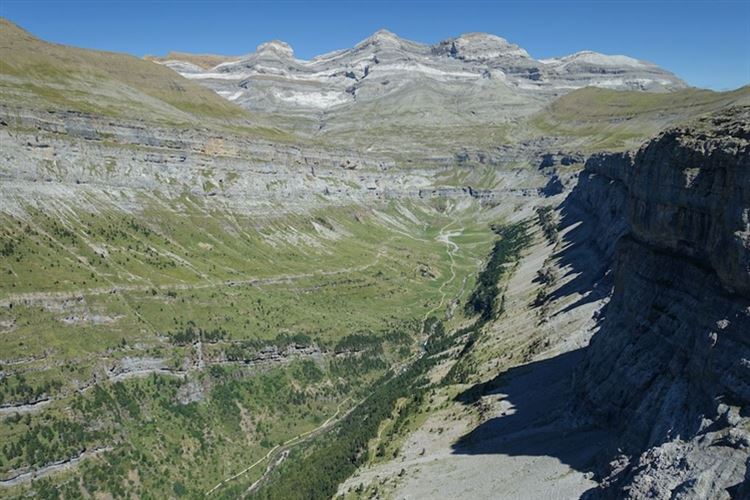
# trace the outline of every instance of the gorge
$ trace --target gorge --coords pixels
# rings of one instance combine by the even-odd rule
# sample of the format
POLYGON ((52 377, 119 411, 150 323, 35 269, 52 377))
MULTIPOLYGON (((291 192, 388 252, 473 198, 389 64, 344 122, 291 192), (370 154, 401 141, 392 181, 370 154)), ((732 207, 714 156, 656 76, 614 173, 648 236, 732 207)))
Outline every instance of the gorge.
POLYGON ((0 20, 0 497, 41 497, 497 498, 746 498, 748 489, 750 371, 750 86, 723 92, 696 89, 652 63, 587 51, 552 59, 535 60, 525 49, 494 35, 470 33, 427 46, 382 30, 351 48, 301 61, 286 43, 272 40, 242 58, 178 53, 146 59, 43 42, 7 20, 0 20))

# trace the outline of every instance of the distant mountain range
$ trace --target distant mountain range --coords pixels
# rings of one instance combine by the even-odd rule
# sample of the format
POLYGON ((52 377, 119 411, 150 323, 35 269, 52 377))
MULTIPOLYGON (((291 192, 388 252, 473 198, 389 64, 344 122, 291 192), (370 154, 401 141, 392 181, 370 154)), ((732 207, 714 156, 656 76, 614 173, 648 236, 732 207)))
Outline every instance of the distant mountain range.
POLYGON ((491 34, 469 34, 428 46, 381 31, 350 49, 298 61, 289 45, 274 40, 245 57, 180 54, 146 60, 130 55, 51 44, 0 17, 0 497, 225 498, 641 498, 750 498, 750 85, 726 93, 693 88, 655 65, 626 57, 584 52, 557 59, 535 60, 523 49, 491 34))
POLYGON ((295 58, 292 47, 279 40, 261 44, 254 53, 236 58, 173 53, 164 58, 151 58, 174 69, 187 78, 202 83, 228 99, 250 109, 282 111, 311 110, 333 110, 386 98, 418 89, 437 88, 452 96, 469 95, 541 97, 549 98, 586 86, 625 90, 668 91, 687 87, 685 83, 673 74, 651 63, 620 55, 608 55, 586 51, 559 58, 536 60, 526 50, 498 36, 482 33, 469 33, 431 45, 405 40, 386 30, 381 30, 349 49, 336 51, 305 60, 295 58))

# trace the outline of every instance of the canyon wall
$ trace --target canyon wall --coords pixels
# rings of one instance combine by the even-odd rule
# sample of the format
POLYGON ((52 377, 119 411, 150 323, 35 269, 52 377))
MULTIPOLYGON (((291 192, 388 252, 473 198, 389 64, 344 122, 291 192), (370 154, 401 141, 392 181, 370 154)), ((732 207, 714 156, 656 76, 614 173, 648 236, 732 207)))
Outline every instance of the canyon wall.
POLYGON ((86 113, 47 111, 0 105, 0 141, 4 144, 0 161, 0 212, 22 213, 27 206, 49 207, 50 200, 81 203, 90 198, 103 198, 128 211, 135 211, 143 202, 137 195, 159 195, 170 200, 188 194, 204 199, 207 203, 247 213, 272 215, 287 211, 301 212, 326 206, 359 203, 371 204, 394 199, 415 199, 439 197, 469 197, 495 203, 499 200, 533 197, 548 181, 549 173, 530 168, 550 144, 543 140, 497 150, 492 154, 462 153, 464 155, 436 157, 413 163, 397 163, 391 158, 313 143, 297 143, 275 129, 197 129, 133 120, 116 120, 86 113), (498 166, 491 174, 495 189, 482 189, 483 172, 498 166), (464 173, 463 184, 450 181, 454 172, 464 173), (485 169, 473 180, 471 171, 485 169))
POLYGON ((718 498, 744 495, 743 479, 750 448, 748 409, 750 402, 750 162, 750 107, 738 107, 704 118, 688 126, 668 130, 633 154, 597 155, 589 159, 572 196, 578 207, 587 207, 600 228, 594 234, 605 261, 612 262, 613 292, 575 379, 576 404, 597 423, 618 431, 618 449, 602 453, 602 487, 590 493, 593 497, 718 498))

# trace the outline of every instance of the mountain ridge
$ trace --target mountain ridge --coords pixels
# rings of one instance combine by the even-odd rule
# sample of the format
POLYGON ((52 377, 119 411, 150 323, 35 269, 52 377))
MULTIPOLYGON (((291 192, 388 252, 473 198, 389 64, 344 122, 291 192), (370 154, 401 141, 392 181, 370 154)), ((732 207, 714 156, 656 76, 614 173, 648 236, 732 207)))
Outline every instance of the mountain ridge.
POLYGON ((749 86, 727 93, 690 88, 643 90, 639 77, 657 77, 645 62, 584 52, 544 63, 498 36, 468 33, 436 45, 417 44, 382 30, 351 48, 301 62, 287 43, 273 40, 245 57, 185 56, 171 68, 131 56, 50 44, 0 23, 0 442, 0 497, 115 497, 330 498, 338 491, 346 498, 574 498, 726 498, 747 493, 748 420, 750 287, 748 209, 749 86), (632 90, 574 86, 598 79, 613 87, 632 80, 632 90))
MULTIPOLYGON (((399 36, 388 29, 382 28, 348 48, 337 49, 315 55, 309 58, 294 58, 299 61, 308 62, 327 59, 358 47, 380 43, 405 44, 418 46, 429 47, 437 54, 447 54, 458 58, 461 46, 467 47, 473 43, 494 42, 497 46, 507 49, 499 53, 508 53, 546 63, 573 59, 578 57, 591 55, 600 56, 605 60, 625 62, 636 63, 659 67, 654 63, 620 54, 607 54, 589 49, 585 49, 565 55, 535 59, 523 48, 498 35, 486 32, 467 32, 453 37, 449 37, 434 43, 413 41, 399 36), (450 48, 456 44, 456 52, 452 53, 450 48)), ((248 52, 241 55, 233 55, 198 53, 179 51, 170 51, 165 56, 147 55, 145 59, 164 64, 169 61, 181 61, 190 62, 194 58, 207 58, 201 65, 205 69, 213 69, 224 63, 244 59, 259 51, 263 47, 270 44, 281 44, 292 49, 289 55, 293 57, 293 48, 289 43, 278 38, 259 43, 254 52, 248 52), (211 60, 216 60, 216 64, 209 64, 211 60)))
POLYGON ((387 30, 380 30, 351 47, 319 55, 306 60, 296 58, 290 44, 276 40, 260 44, 254 52, 233 60, 222 62, 211 68, 188 66, 179 58, 156 61, 212 89, 224 97, 249 109, 281 113, 328 111, 356 105, 357 101, 377 100, 389 96, 401 88, 416 85, 425 80, 450 88, 459 85, 465 92, 475 92, 482 86, 504 88, 503 94, 512 93, 525 97, 540 96, 548 100, 560 94, 586 86, 660 92, 686 88, 687 84, 672 73, 651 63, 619 55, 607 55, 591 51, 584 51, 561 57, 536 60, 525 49, 499 36, 486 33, 466 33, 431 45, 404 39, 387 30), (273 79, 273 86, 269 88, 268 79, 273 79))

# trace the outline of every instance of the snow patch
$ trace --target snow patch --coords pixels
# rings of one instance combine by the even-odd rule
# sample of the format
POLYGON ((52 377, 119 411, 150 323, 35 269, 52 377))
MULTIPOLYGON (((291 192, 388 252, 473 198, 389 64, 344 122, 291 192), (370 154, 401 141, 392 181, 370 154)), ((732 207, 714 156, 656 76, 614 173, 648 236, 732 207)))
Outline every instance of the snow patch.
POLYGON ((301 106, 317 108, 326 108, 349 102, 349 99, 345 93, 333 91, 313 92, 285 91, 271 90, 273 97, 279 100, 301 106))
POLYGON ((183 73, 182 76, 189 79, 209 79, 232 80, 242 80, 252 75, 248 73, 219 73, 213 72, 211 73, 183 73))
POLYGON ((233 101, 237 99, 243 95, 244 91, 241 90, 236 92, 226 91, 222 91, 220 90, 215 92, 221 96, 230 101, 233 101))
POLYGON ((373 72, 377 71, 378 75, 408 72, 414 72, 437 77, 461 79, 476 79, 481 78, 481 74, 463 71, 448 71, 432 67, 417 63, 410 62, 408 63, 402 63, 382 64, 377 66, 373 72))
POLYGON ((192 63, 184 61, 178 60, 167 60, 162 62, 158 61, 154 61, 157 63, 168 67, 179 73, 202 73, 204 69, 192 63))

